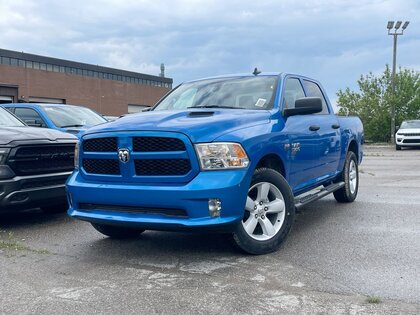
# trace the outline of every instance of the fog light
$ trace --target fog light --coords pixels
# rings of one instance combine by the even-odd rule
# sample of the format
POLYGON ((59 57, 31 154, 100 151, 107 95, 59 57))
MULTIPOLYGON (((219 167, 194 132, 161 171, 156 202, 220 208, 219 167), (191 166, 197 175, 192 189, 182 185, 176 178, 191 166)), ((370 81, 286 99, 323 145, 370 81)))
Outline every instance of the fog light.
POLYGON ((209 215, 212 217, 218 217, 220 216, 220 212, 222 207, 222 203, 221 203, 220 199, 209 199, 208 203, 209 209, 209 215))

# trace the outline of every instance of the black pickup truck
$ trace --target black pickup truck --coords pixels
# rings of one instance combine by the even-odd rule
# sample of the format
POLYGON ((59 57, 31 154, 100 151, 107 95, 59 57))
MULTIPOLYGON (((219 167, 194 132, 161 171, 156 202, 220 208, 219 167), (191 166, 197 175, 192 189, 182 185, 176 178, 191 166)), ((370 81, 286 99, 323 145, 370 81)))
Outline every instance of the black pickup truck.
POLYGON ((30 208, 39 207, 46 211, 55 211, 68 207, 65 195, 65 184, 66 180, 74 168, 74 150, 77 138, 70 134, 50 129, 29 127, 15 116, 4 109, 0 107, 0 213, 13 212, 30 208))

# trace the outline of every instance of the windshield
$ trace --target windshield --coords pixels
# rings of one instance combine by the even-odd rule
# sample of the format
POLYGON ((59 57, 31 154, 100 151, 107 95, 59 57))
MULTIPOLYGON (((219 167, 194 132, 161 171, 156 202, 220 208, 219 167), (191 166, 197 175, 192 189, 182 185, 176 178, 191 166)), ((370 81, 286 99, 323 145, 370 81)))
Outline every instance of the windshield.
POLYGON ((83 107, 73 106, 68 106, 65 105, 61 106, 47 106, 43 107, 46 114, 58 128, 75 127, 91 126, 106 122, 107 122, 105 118, 91 110, 87 108, 83 107))
POLYGON ((401 126, 400 129, 407 129, 416 128, 420 128, 420 120, 416 120, 412 121, 404 121, 401 126))
POLYGON ((0 108, 0 126, 3 127, 21 127, 26 125, 23 123, 13 115, 5 109, 4 108, 0 108))
POLYGON ((212 79, 182 84, 163 99, 153 110, 184 110, 188 108, 213 107, 241 109, 268 109, 272 108, 275 94, 277 76, 257 76, 255 77, 246 77, 232 78, 212 79))

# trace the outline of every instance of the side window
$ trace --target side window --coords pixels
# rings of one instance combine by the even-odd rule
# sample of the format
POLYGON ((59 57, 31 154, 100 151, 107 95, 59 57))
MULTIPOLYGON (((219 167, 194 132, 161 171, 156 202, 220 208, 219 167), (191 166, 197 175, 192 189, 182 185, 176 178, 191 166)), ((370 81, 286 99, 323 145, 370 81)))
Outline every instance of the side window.
POLYGON ((325 98, 319 86, 315 83, 310 81, 304 80, 303 80, 306 92, 308 97, 319 97, 321 98, 323 107, 322 112, 318 113, 319 114, 329 114, 328 108, 326 104, 325 98))
POLYGON ((289 78, 287 80, 284 92, 284 96, 283 109, 295 108, 295 102, 297 99, 305 97, 303 89, 299 80, 295 78, 289 78))
POLYGON ((45 123, 38 113, 34 110, 30 108, 22 107, 18 107, 20 108, 15 108, 15 115, 17 116, 30 126, 41 127, 46 127, 45 123))

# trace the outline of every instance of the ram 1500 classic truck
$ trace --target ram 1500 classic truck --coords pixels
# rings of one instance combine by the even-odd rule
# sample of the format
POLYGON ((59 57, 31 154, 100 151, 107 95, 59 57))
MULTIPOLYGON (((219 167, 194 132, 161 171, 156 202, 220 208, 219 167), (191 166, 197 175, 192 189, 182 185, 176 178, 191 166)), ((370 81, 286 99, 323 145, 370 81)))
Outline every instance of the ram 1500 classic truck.
POLYGON ((114 238, 134 237, 145 230, 208 230, 229 232, 238 246, 250 254, 261 254, 274 251, 286 237, 292 225, 296 209, 332 192, 338 202, 353 202, 357 196, 359 183, 358 166, 362 159, 363 127, 358 117, 336 117, 326 94, 319 82, 299 75, 277 74, 238 75, 203 79, 182 84, 168 94, 149 112, 128 116, 107 124, 89 129, 81 138, 76 151, 76 169, 67 182, 70 216, 90 222, 99 232, 114 238))
POLYGON ((67 200, 65 190, 65 184, 74 167, 74 150, 77 138, 70 134, 50 129, 31 127, 26 126, 23 122, 4 108, 0 108, 0 213, 21 211, 29 208, 40 207, 45 211, 64 211, 67 207, 67 200))

